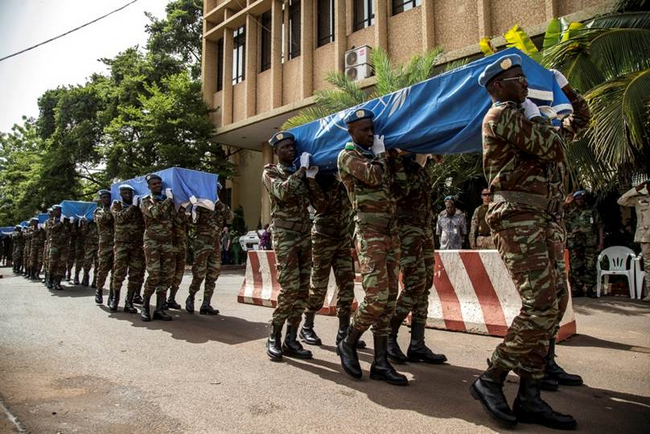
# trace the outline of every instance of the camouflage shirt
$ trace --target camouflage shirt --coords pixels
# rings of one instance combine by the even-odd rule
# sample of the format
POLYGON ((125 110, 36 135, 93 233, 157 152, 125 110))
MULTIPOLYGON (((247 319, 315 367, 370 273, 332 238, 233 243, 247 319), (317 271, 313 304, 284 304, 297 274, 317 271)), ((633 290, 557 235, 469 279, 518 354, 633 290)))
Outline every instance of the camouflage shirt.
POLYGON ((433 159, 429 159, 424 167, 412 160, 409 159, 404 161, 404 166, 408 189, 405 195, 397 201, 397 215, 400 225, 405 224, 423 227, 428 230, 432 230, 434 215, 431 191, 433 183, 433 171, 436 163, 433 159))
POLYGON ((313 224, 313 228, 316 232, 331 236, 348 235, 351 221, 351 204, 346 192, 345 186, 339 181, 335 180, 328 185, 319 184, 314 178, 308 178, 309 197, 312 205, 315 210, 315 216, 313 224))
POLYGON ((43 228, 36 228, 32 236, 32 244, 38 248, 40 248, 44 246, 46 234, 43 228))
POLYGON ((222 230, 226 223, 231 220, 234 216, 230 208, 221 201, 217 201, 215 205, 215 210, 213 211, 203 207, 197 207, 196 212, 196 222, 194 223, 197 236, 203 236, 210 237, 216 240, 220 239, 222 230))
POLYGON ((94 221, 85 221, 82 227, 82 230, 84 234, 85 240, 85 245, 97 245, 99 241, 99 237, 97 225, 94 221))
POLYGON ((599 214, 596 209, 588 206, 581 209, 574 204, 568 208, 566 215, 567 243, 568 248, 575 247, 593 247, 597 246, 599 238, 599 230, 603 227, 603 223, 599 214))
POLYGON ((68 221, 60 218, 52 220, 50 227, 50 235, 51 239, 50 242, 51 247, 61 248, 69 245, 70 233, 70 229, 71 227, 68 221))
POLYGON ((184 208, 181 207, 176 214, 174 218, 172 229, 173 235, 173 245, 179 247, 183 247, 187 245, 187 232, 189 221, 189 217, 184 208))
POLYGON ((110 208, 105 208, 99 205, 94 212, 94 219, 97 225, 98 236, 100 244, 112 244, 114 239, 114 219, 113 215, 110 210, 110 208))
POLYGON ((140 207, 144 221, 145 228, 144 237, 155 240, 172 242, 172 227, 176 212, 172 198, 156 197, 150 194, 143 197, 140 207))
POLYGON ((23 248, 25 244, 25 237, 22 231, 21 232, 15 231, 14 231, 12 235, 12 239, 14 246, 14 248, 23 248))
POLYGON ((277 165, 270 164, 265 166, 263 170, 262 180, 270 196, 272 225, 279 228, 292 229, 299 231, 306 231, 311 227, 308 208, 309 204, 309 192, 303 174, 296 172, 294 167, 285 166, 281 163, 277 165))
MULTIPOLYGON (((120 201, 115 200, 112 205, 110 210, 115 220, 114 231, 114 238, 115 242, 119 242, 127 244, 143 244, 144 220, 140 208, 134 205, 128 205, 120 201)), ((100 238, 101 240, 101 231, 100 238)))

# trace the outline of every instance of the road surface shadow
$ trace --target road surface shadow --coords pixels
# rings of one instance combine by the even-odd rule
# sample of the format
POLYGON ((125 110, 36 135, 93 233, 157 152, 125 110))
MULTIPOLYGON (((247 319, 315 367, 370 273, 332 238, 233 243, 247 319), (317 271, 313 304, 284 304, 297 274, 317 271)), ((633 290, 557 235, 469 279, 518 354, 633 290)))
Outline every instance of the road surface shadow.
POLYGON ((70 297, 74 298, 79 297, 94 297, 95 293, 95 289, 79 285, 68 284, 62 281, 62 290, 49 289, 43 285, 43 288, 51 293, 51 295, 59 297, 70 297))
POLYGON ((587 335, 578 334, 574 336, 569 340, 562 342, 559 346, 578 347, 592 347, 617 350, 628 351, 647 354, 650 354, 650 348, 647 347, 637 346, 610 341, 587 335))
POLYGON ((582 315, 593 315, 603 312, 626 316, 646 315, 650 316, 650 304, 638 300, 634 300, 624 297, 602 297, 598 299, 581 298, 573 300, 573 307, 575 312, 582 315))
MULTIPOLYGON (((285 358, 285 363, 316 375, 325 380, 333 382, 364 394, 375 403, 389 409, 415 411, 426 416, 439 418, 460 419, 501 432, 505 429, 493 421, 483 409, 480 403, 472 398, 468 389, 471 383, 483 372, 475 369, 449 365, 431 365, 411 364, 396 366, 397 370, 403 373, 411 373, 413 377, 409 385, 405 387, 393 386, 369 379, 369 366, 363 362, 364 376, 362 380, 355 380, 345 374, 338 363, 315 359, 305 361, 285 358)), ((650 398, 582 386, 580 387, 563 387, 557 392, 543 392, 543 397, 555 410, 573 415, 578 421, 578 430, 585 432, 645 432, 650 421, 650 398)), ((505 393, 511 405, 516 395, 518 381, 516 376, 510 375, 506 384, 505 393)), ((516 431, 540 431, 540 426, 519 424, 516 431)))

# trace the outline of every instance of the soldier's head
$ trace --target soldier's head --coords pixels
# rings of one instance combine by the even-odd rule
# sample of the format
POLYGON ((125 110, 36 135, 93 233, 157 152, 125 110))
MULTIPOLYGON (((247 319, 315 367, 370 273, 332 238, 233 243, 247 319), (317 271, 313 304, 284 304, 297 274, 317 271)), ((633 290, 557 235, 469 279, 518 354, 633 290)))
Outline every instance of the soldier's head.
POLYGON ((497 60, 486 67, 479 77, 479 85, 486 88, 491 98, 494 102, 498 101, 503 102, 511 101, 520 104, 524 102, 528 94, 528 82, 521 66, 522 62, 520 56, 515 54, 502 57, 497 60))
POLYGON ((53 210, 52 208, 48 208, 47 211, 48 216, 51 218, 53 217, 53 210))
POLYGON ((586 205, 586 191, 584 190, 578 190, 573 194, 575 203, 579 208, 584 208, 586 205))
POLYGON ((346 118, 346 121, 348 132, 354 143, 366 149, 370 149, 373 145, 374 133, 374 114, 372 111, 364 109, 358 109, 349 114, 346 118))
POLYGON ((111 202, 111 193, 109 190, 101 189, 103 190, 99 190, 98 194, 99 194, 101 204, 105 207, 106 207, 110 206, 111 202))
POLYGON ((490 190, 487 188, 482 190, 481 195, 482 202, 486 205, 490 203, 492 198, 492 194, 490 190))
POLYGON ((37 227, 38 227, 39 222, 38 218, 32 218, 30 221, 30 225, 32 228, 37 227))
POLYGON ((451 216, 455 214, 456 210, 456 206, 454 198, 451 196, 447 196, 444 200, 445 204, 445 208, 448 215, 451 216))
POLYGON ((14 229, 15 231, 20 233, 21 232, 22 232, 23 227, 20 225, 15 225, 14 229))
POLYGON ((296 157, 296 152, 295 137, 291 132, 283 131, 275 133, 269 141, 269 144, 273 149, 278 158, 278 161, 284 165, 288 166, 292 165, 296 157))
POLYGON ((161 195, 163 187, 162 179, 159 175, 155 174, 148 174, 145 178, 147 185, 149 189, 153 195, 161 195))
POLYGON ((132 203, 134 192, 134 188, 131 186, 127 184, 123 184, 119 186, 119 190, 120 196, 122 200, 124 203, 129 205, 132 203))
POLYGON ((62 209, 60 205, 54 205, 52 208, 52 217, 56 219, 60 218, 62 213, 62 209))

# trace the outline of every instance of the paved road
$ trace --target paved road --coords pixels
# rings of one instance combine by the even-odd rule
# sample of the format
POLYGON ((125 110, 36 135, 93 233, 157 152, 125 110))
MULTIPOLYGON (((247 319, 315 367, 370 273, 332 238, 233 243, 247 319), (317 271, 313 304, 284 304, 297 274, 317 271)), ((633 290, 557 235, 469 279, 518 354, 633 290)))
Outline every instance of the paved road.
MULTIPOLYGON (((0 399, 27 433, 131 433, 141 430, 158 433, 277 432, 427 432, 492 432, 500 430, 470 396, 467 387, 485 367, 485 360, 499 340, 495 338, 431 330, 427 331, 427 341, 448 356, 450 364, 434 367, 411 364, 401 368, 412 384, 399 388, 367 379, 372 353, 365 349, 361 355, 365 378, 359 382, 343 374, 332 344, 337 324, 335 317, 317 317, 317 329, 328 345, 315 349, 315 360, 271 363, 263 351, 271 309, 236 303, 236 294, 244 277, 242 271, 225 274, 219 280, 216 304, 222 313, 218 318, 174 312, 175 321, 142 323, 137 315, 111 312, 94 304, 93 291, 79 286, 54 293, 39 285, 11 275, 10 269, 2 268, 0 283, 0 399)), ((597 301, 582 298, 575 302, 579 335, 559 347, 560 362, 566 369, 583 374, 587 386, 543 394, 552 405, 577 417, 580 432, 646 433, 650 422, 650 305, 619 298, 604 298, 597 301)), ((0 404, 0 432, 20 432, 6 416, 0 404)), ((513 375, 508 381, 506 395, 514 400, 517 379, 513 375)), ((536 426, 519 426, 517 432, 551 432, 536 426)), ((182 300, 187 295, 188 275, 179 294, 182 300)), ((405 328, 400 340, 406 348, 409 334, 405 328)))

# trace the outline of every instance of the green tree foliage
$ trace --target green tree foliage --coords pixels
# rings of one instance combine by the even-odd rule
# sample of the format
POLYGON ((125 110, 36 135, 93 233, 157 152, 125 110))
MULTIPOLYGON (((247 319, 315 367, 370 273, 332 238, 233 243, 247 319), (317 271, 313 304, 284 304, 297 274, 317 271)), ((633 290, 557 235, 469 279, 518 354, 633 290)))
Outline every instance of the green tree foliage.
POLYGON ((248 231, 245 221, 244 214, 244 210, 242 206, 238 206, 233 212, 234 216, 230 228, 231 233, 236 233, 240 235, 245 235, 248 231))

